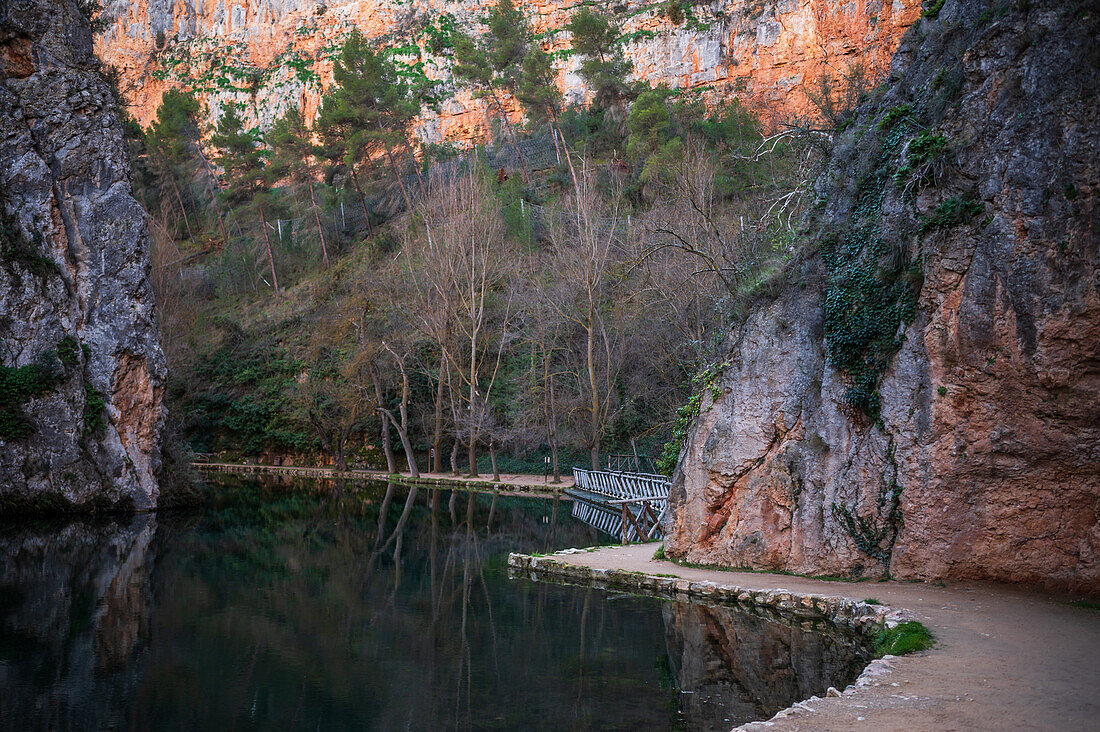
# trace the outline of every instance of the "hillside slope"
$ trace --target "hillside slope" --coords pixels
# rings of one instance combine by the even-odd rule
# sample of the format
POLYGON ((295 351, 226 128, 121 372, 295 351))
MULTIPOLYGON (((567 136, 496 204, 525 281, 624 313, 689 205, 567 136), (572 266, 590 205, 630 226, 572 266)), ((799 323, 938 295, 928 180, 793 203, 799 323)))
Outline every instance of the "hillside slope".
POLYGON ((1099 15, 1095 3, 946 1, 911 29, 899 48, 887 88, 861 110, 838 142, 828 171, 818 183, 819 207, 808 231, 809 251, 772 301, 760 303, 730 339, 730 358, 717 383, 703 395, 703 409, 685 443, 674 479, 668 554, 692 561, 814 574, 891 575, 902 579, 991 578, 1100 591, 1100 292, 1098 288, 1100 101, 1099 15))

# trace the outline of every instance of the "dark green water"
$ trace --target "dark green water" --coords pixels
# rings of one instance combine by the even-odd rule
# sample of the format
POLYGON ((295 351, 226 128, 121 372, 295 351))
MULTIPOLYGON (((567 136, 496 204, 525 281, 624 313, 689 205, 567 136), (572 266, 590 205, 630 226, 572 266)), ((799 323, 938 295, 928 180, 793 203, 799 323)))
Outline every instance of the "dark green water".
POLYGON ((208 505, 200 510, 95 520, 0 523, 0 729, 312 730, 481 729, 607 730, 728 729, 853 680, 866 662, 860 648, 838 633, 821 634, 725 608, 615 595, 604 591, 509 579, 504 562, 509 551, 543 551, 597 543, 601 537, 569 516, 569 504, 537 499, 457 494, 452 508, 450 492, 420 489, 409 503, 406 489, 383 484, 331 485, 225 480, 211 487, 208 505))

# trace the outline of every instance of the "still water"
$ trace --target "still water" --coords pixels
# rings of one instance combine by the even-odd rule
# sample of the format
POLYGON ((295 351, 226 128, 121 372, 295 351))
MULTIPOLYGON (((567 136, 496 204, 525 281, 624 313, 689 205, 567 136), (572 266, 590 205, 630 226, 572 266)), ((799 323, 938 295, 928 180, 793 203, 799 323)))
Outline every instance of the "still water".
POLYGON ((508 578, 506 554, 590 545, 607 540, 571 517, 566 502, 405 488, 383 483, 329 484, 225 479, 210 484, 205 508, 93 520, 0 523, 0 729, 270 730, 531 730, 727 730, 854 679, 866 662, 865 650, 839 632, 820 633, 727 608, 666 601, 508 578))

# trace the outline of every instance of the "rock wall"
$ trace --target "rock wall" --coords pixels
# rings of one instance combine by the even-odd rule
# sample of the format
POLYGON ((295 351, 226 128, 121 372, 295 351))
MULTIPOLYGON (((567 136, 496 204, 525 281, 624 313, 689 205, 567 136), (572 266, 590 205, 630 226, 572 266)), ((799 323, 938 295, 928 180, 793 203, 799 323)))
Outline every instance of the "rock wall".
MULTIPOLYGON (((121 72, 122 87, 131 111, 144 125, 153 119, 163 91, 176 84, 197 91, 215 120, 226 102, 241 103, 248 118, 264 128, 291 104, 301 106, 309 120, 316 114, 321 92, 331 81, 332 58, 353 26, 382 45, 401 49, 397 58, 410 74, 448 81, 452 62, 447 26, 481 33, 480 18, 493 3, 483 0, 109 0, 104 14, 107 29, 97 38, 97 54, 121 72)), ((857 59, 871 68, 885 68, 904 30, 919 17, 920 0, 718 0, 692 4, 678 23, 667 17, 667 4, 632 0, 600 7, 614 14, 628 39, 624 49, 634 64, 634 77, 682 88, 699 88, 713 95, 736 95, 773 121, 811 112, 806 92, 825 74, 845 70, 857 59)), ((585 95, 564 27, 579 4, 558 0, 516 0, 544 47, 556 54, 560 86, 570 99, 585 95)), ((490 127, 484 103, 448 83, 437 109, 424 109, 418 136, 428 142, 482 140, 490 127)), ((513 105, 509 115, 518 120, 522 112, 513 105)))
POLYGON ((130 169, 115 102, 93 54, 90 25, 72 0, 5 0, 0 6, 0 286, 0 511, 104 507, 153 508, 158 497, 157 472, 161 462, 162 397, 166 374, 150 284, 148 233, 143 211, 131 194, 130 169))
POLYGON ((805 255, 789 269, 775 296, 759 302, 730 338, 730 359, 685 443, 674 479, 666 552, 692 561, 814 574, 872 576, 887 572, 900 579, 997 579, 1100 592, 1100 207, 1100 50, 1100 17, 1090 3, 946 1, 937 18, 919 21, 898 47, 888 88, 859 112, 837 143, 827 171, 818 182, 819 204, 807 226, 805 255), (844 338, 859 339, 878 317, 898 325, 898 345, 872 395, 882 405, 869 413, 852 406, 853 373, 836 367, 844 338), (896 272, 897 308, 872 309, 885 273, 896 272), (837 302, 863 286, 868 295, 838 320, 837 302), (905 292, 915 295, 915 310, 905 308, 905 292), (865 242, 847 250, 837 242, 865 242))

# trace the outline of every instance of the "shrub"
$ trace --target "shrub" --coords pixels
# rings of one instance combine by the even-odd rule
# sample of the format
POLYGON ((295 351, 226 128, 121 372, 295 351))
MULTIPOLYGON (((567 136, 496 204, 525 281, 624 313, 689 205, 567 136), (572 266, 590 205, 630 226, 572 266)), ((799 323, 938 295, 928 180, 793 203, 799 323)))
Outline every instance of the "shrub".
POLYGON ((883 628, 875 637, 875 654, 877 658, 887 655, 903 655, 924 650, 931 647, 935 641, 931 632, 918 621, 908 621, 899 624, 893 628, 883 628))

